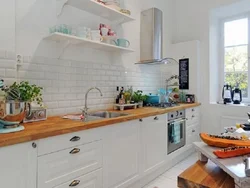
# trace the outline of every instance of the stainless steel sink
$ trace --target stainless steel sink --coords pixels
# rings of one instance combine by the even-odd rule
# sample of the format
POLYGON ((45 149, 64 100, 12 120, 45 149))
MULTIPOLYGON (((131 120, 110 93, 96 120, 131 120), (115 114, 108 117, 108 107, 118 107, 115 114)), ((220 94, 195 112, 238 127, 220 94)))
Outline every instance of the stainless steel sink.
POLYGON ((115 112, 102 111, 98 112, 90 113, 89 116, 91 116, 103 118, 113 118, 125 116, 129 115, 130 114, 115 112))

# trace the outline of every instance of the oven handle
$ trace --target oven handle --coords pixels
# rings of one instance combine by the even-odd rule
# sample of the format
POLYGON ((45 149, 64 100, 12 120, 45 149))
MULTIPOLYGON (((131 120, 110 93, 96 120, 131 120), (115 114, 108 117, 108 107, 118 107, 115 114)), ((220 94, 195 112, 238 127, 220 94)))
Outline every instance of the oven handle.
POLYGON ((169 124, 179 122, 185 122, 186 120, 186 118, 180 118, 182 119, 178 119, 168 122, 169 124))

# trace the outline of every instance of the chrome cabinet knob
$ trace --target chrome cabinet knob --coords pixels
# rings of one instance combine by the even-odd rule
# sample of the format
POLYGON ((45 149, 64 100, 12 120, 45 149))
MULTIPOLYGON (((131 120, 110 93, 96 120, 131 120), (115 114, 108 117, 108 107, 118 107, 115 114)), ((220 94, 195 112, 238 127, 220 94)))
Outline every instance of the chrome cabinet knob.
POLYGON ((193 113, 195 110, 196 109, 192 109, 193 113))
POLYGON ((32 144, 33 149, 34 148, 38 147, 37 146, 37 145, 34 141, 32 144))
POLYGON ((191 131, 194 133, 197 131, 193 130, 191 131))
POLYGON ((196 115, 192 115, 192 118, 196 117, 194 116, 196 115))
POLYGON ((153 119, 155 120, 159 120, 159 118, 157 116, 153 119))
POLYGON ((143 119, 139 119, 140 122, 143 122, 143 119))

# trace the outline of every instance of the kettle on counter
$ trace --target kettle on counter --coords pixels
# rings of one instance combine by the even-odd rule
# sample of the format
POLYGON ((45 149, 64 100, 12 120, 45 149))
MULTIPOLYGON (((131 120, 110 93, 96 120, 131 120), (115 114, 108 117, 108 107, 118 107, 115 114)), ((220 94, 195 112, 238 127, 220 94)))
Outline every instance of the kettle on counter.
POLYGON ((232 89, 231 85, 226 84, 226 85, 223 86, 222 97, 224 101, 224 104, 231 103, 232 101, 232 89))

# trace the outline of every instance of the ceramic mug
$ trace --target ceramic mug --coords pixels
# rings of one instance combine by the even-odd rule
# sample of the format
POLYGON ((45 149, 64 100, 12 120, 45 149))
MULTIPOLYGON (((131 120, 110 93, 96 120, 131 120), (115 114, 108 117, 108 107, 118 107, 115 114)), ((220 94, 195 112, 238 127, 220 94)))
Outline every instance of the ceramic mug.
POLYGON ((103 39, 101 35, 100 34, 100 30, 92 30, 91 33, 91 39, 96 42, 101 42, 103 39))
POLYGON ((128 40, 124 39, 119 39, 112 41, 116 44, 115 45, 122 47, 128 48, 130 46, 130 42, 128 40))
POLYGON ((90 39, 90 35, 91 29, 83 26, 79 26, 78 28, 77 26, 76 32, 76 36, 83 38, 87 38, 90 39))

